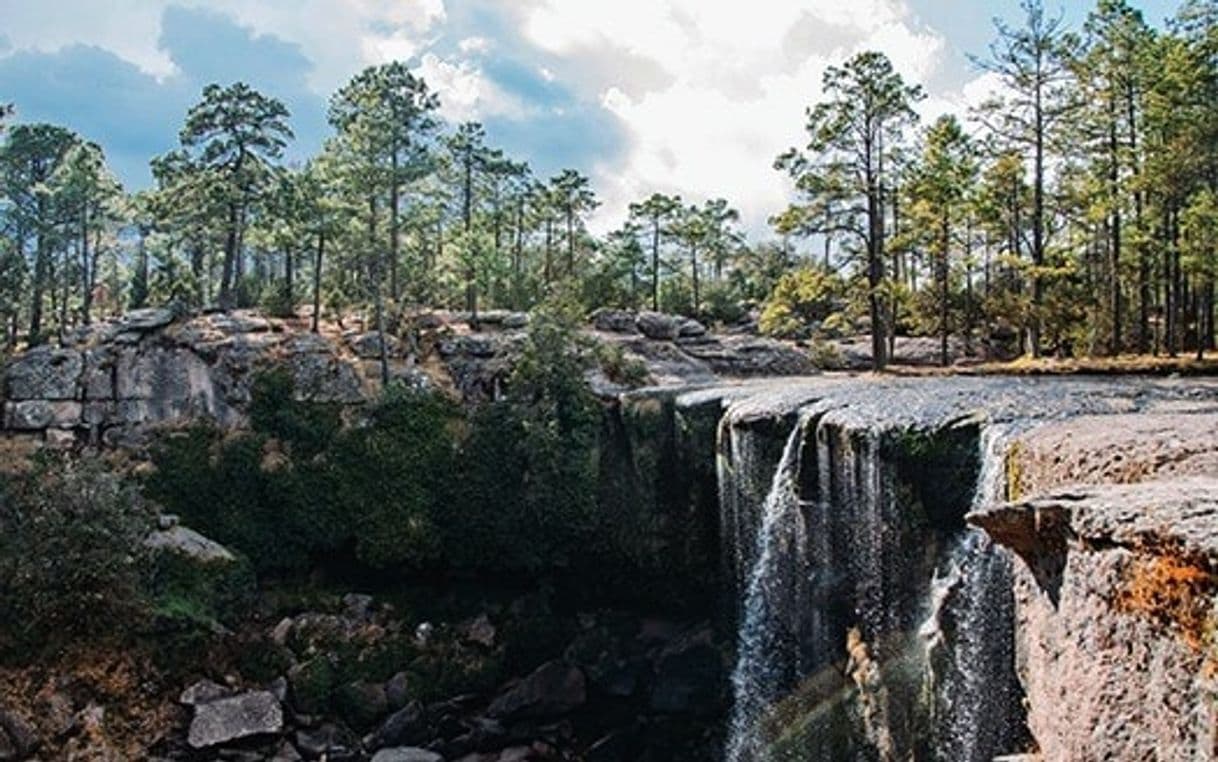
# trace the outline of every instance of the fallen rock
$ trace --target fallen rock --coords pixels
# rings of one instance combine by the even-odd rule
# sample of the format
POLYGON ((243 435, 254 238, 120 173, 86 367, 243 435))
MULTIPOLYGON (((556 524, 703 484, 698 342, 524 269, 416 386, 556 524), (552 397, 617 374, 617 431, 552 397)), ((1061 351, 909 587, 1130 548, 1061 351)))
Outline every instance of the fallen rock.
POLYGON ((487 712, 491 717, 506 719, 552 717, 565 714, 583 705, 587 699, 585 678, 581 670, 562 661, 552 661, 540 667, 527 677, 521 680, 495 699, 487 712))
POLYGON ((193 707, 212 702, 233 695, 233 690, 206 679, 196 682, 187 688, 180 694, 179 703, 193 707))
POLYGON ((148 535, 144 542, 145 547, 155 551, 172 552, 199 563, 235 563, 237 559, 228 549, 193 530, 182 526, 173 526, 167 529, 157 530, 148 535))
POLYGON ((421 703, 415 701, 390 715, 382 724, 379 729, 366 740, 366 745, 374 748, 378 747, 399 746, 421 743, 427 740, 430 734, 430 728, 426 713, 421 703))
POLYGON ((276 734, 283 730, 283 714, 279 702, 272 693, 265 691, 254 691, 195 705, 195 714, 188 733, 188 742, 192 748, 201 749, 240 739, 256 736, 276 734))
POLYGON ((174 314, 172 310, 165 308, 144 308, 127 312, 118 322, 119 331, 149 332, 168 325, 174 321, 174 314))

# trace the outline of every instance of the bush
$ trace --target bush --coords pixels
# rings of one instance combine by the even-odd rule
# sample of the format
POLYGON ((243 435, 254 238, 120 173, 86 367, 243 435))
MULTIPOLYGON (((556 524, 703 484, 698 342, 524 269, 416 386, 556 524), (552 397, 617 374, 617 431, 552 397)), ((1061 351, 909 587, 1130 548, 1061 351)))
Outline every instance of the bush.
POLYGON ((55 645, 79 638, 120 637, 134 632, 145 623, 148 609, 144 583, 148 553, 142 543, 151 524, 151 516, 131 486, 112 473, 99 461, 47 458, 0 496, 0 640, 22 649, 36 645, 55 645))
POLYGON ((332 498, 341 505, 341 514, 349 520, 358 559, 374 567, 408 566, 423 567, 442 559, 441 537, 437 525, 448 506, 446 494, 452 487, 455 462, 455 438, 456 410, 446 399, 435 393, 392 385, 371 412, 367 424, 342 433, 332 453, 334 474, 332 498))
POLYGON ((618 343, 603 342, 598 344, 596 353, 601 370, 610 381, 632 388, 640 387, 647 383, 649 378, 649 371, 647 365, 639 359, 626 357, 624 350, 618 343))
POLYGON ((813 326, 826 320, 837 308, 845 287, 839 277, 818 268, 804 268, 784 274, 763 306, 759 322, 760 331, 767 335, 780 338, 803 338, 809 335, 813 326))

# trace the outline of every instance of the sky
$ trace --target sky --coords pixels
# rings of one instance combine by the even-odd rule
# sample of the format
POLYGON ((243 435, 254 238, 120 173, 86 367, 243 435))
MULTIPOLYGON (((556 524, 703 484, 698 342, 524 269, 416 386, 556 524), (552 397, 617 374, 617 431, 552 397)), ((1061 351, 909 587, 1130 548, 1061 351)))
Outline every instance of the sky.
MULTIPOLYGON (((148 159, 174 147, 186 111, 209 82, 245 81, 288 104, 297 138, 288 157, 296 162, 314 153, 330 132, 324 116, 329 95, 363 67, 400 59, 413 67, 441 97, 443 115, 452 122, 478 120, 486 126, 489 142, 530 163, 541 177, 570 166, 590 175, 603 203, 591 223, 599 233, 621 222, 627 203, 655 192, 678 193, 691 202, 728 197, 752 232, 764 231, 767 217, 783 207, 791 190, 771 163, 786 147, 803 144, 804 110, 818 99, 824 70, 865 49, 883 50, 906 79, 924 85, 928 97, 918 108, 928 120, 946 111, 963 114, 994 88, 968 57, 984 54, 993 34, 993 18, 1018 19, 1018 0, 286 0, 0 0, 0 101, 16 104, 19 120, 61 123, 102 145, 119 177, 132 189, 149 184, 148 159)), ((1177 9, 1178 0, 1132 0, 1150 22, 1159 25, 1177 9)), ((1078 25, 1092 4, 1082 0, 1046 1, 1047 8, 1078 25)))

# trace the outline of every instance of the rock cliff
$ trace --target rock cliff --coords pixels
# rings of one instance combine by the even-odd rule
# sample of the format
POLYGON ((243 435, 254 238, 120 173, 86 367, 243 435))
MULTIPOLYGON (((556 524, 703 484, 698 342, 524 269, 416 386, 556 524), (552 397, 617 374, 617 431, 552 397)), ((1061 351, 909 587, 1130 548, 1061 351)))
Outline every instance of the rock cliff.
MULTIPOLYGON (((374 398, 381 388, 380 335, 374 331, 325 323, 320 333, 310 333, 304 321, 269 318, 255 311, 178 316, 169 309, 146 309, 80 329, 55 346, 41 346, 18 355, 6 366, 1 432, 9 449, 75 445, 138 446, 155 427, 208 418, 225 428, 243 426, 253 379, 261 367, 286 367, 301 399, 357 406, 374 398)), ((599 315, 587 329, 588 336, 603 344, 621 347, 623 358, 642 364, 645 385, 669 386, 708 383, 731 377, 810 374, 816 370, 804 352, 788 344, 749 336, 715 336, 694 321, 653 313, 615 313, 614 320, 599 315)), ((462 314, 422 313, 409 318, 398 335, 385 335, 389 377, 412 385, 437 386, 470 405, 499 395, 525 340, 527 314, 490 312, 480 314, 476 322, 462 314)), ((593 390, 611 397, 627 388, 612 381, 601 368, 588 373, 593 390)))
POLYGON ((1021 436, 1008 458, 1009 491, 1015 502, 980 509, 969 518, 1019 557, 1014 569, 1016 670, 1026 693, 1028 725, 1044 760, 1160 759, 1199 760, 1215 758, 1218 711, 1214 645, 1218 544, 1218 415, 1169 412, 1081 418, 1044 425, 1021 436))

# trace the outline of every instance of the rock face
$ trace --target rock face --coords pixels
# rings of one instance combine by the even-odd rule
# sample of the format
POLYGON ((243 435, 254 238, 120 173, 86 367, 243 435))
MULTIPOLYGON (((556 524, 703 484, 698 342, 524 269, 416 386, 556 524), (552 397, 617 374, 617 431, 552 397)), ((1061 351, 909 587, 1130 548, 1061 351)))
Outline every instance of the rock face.
POLYGON ((984 510, 970 517, 1024 561, 1016 578, 1016 667, 1027 693, 1029 727, 1045 760, 1152 759, 1211 759, 1217 750, 1218 707, 1212 699, 1216 688, 1206 639, 1218 586, 1210 570, 1218 559, 1218 479, 1194 478, 1136 484, 1068 488, 1017 504, 984 510))
MULTIPOLYGON (((913 337, 897 336, 890 363, 898 365, 925 367, 940 366, 942 360, 940 339, 936 337, 913 337)), ((828 346, 837 354, 841 368, 852 370, 869 370, 872 364, 871 336, 859 336, 830 342, 828 346)), ((967 346, 960 337, 951 336, 948 345, 948 365, 975 363, 987 359, 980 346, 967 346)))
MULTIPOLYGON (((267 318, 251 310, 177 318, 171 310, 143 310, 80 329, 67 336, 62 347, 37 347, 17 356, 3 370, 1 435, 64 447, 81 443, 139 448, 152 428, 208 419, 225 428, 243 427, 254 380, 260 371, 273 366, 288 371, 300 399, 358 407, 375 397, 381 389, 381 335, 375 331, 326 325, 320 335, 308 332, 304 323, 267 318)), ((789 344, 746 336, 716 337, 697 321, 668 314, 603 311, 594 316, 589 332, 602 341, 620 344, 628 358, 643 363, 652 382, 659 385, 706 384, 728 377, 810 374, 817 371, 805 353, 789 344)), ((412 386, 448 389, 469 405, 498 398, 525 341, 528 315, 493 311, 480 314, 476 322, 460 314, 426 313, 408 320, 407 328, 383 338, 390 379, 412 386)), ((593 379, 594 390, 613 397, 624 389, 593 379)))
POLYGON ((271 692, 257 691, 196 704, 194 717, 189 728, 188 742, 194 749, 202 749, 244 738, 279 733, 283 728, 283 712, 278 700, 271 692))
POLYGON ((969 519, 1018 556, 1014 571, 1016 668, 1027 695, 1028 725, 1045 759, 1211 759, 1218 751, 1218 715, 1209 640, 1218 581, 1212 573, 1218 561, 1218 415, 1174 410, 1114 416, 1084 416, 1039 427, 1017 438, 1008 460, 1009 493, 1017 502, 976 511, 969 519))

